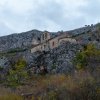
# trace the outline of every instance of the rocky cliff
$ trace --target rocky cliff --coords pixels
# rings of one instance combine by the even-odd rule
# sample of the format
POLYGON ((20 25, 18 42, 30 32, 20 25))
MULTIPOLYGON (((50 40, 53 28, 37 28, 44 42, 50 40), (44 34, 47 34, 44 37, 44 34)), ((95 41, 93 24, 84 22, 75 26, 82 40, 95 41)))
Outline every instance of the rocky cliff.
POLYGON ((41 31, 35 30, 31 30, 33 31, 24 32, 20 34, 14 34, 6 36, 0 37, 0 52, 3 52, 8 51, 12 49, 19 48, 26 48, 31 47, 32 43, 31 44, 32 40, 32 39, 36 39, 40 37, 42 33, 41 31))
MULTIPOLYGON (((81 40, 82 42, 79 41, 77 44, 75 44, 67 42, 63 44, 57 48, 54 49, 47 52, 37 52, 32 54, 30 51, 30 47, 32 46, 32 39, 36 39, 40 38, 40 37, 43 32, 36 30, 34 30, 26 32, 19 34, 13 34, 8 36, 0 37, 0 69, 2 69, 0 72, 1 73, 7 73, 9 69, 13 66, 14 66, 14 63, 20 59, 24 59, 26 62, 27 63, 26 68, 29 71, 33 73, 41 73, 41 71, 45 70, 46 73, 68 73, 73 72, 74 68, 73 60, 76 55, 76 53, 81 51, 84 47, 84 45, 88 44, 89 43, 94 43, 100 50, 100 36, 99 31, 92 29, 94 30, 90 30, 90 27, 89 30, 85 30, 81 32, 79 28, 78 34, 74 34, 74 32, 71 34, 73 34, 73 38, 78 39, 76 40, 81 40)), ((57 36, 57 33, 51 33, 52 35, 56 34, 57 36)), ((72 31, 68 32, 71 33, 72 31)), ((75 31, 76 33, 76 30, 75 31)))

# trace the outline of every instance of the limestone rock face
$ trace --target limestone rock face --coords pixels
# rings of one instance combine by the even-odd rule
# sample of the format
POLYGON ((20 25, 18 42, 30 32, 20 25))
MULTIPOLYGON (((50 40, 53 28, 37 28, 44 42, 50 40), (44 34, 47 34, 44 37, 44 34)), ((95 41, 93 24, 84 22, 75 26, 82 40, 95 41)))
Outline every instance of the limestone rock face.
MULTIPOLYGON (((72 73, 75 71, 75 66, 73 62, 74 58, 75 58, 77 53, 81 51, 83 51, 81 50, 85 47, 83 45, 79 44, 71 43, 67 42, 58 47, 47 52, 43 52, 35 56, 37 57, 34 58, 34 62, 33 64, 34 66, 30 66, 30 67, 34 67, 35 66, 35 69, 34 72, 37 73, 39 72, 42 66, 44 66, 45 69, 45 67, 47 68, 47 72, 52 74, 63 73, 67 74, 72 73)), ((95 66, 98 64, 99 67, 100 63, 94 63, 93 65, 92 63, 93 67, 97 67, 95 66)))
POLYGON ((42 32, 41 31, 33 30, 31 31, 26 32, 19 34, 14 34, 7 36, 0 37, 0 52, 4 52, 10 50, 10 49, 21 48, 26 48, 31 46, 32 44, 32 40, 35 39, 36 39, 41 36, 42 32))
POLYGON ((9 60, 5 57, 0 57, 0 67, 4 67, 3 66, 6 67, 7 67, 8 63, 7 65, 8 61, 9 60), (6 66, 4 66, 4 65, 5 65, 6 66))
POLYGON ((23 58, 27 63, 27 67, 26 65, 27 70, 33 69, 32 70, 33 72, 37 74, 40 72, 42 67, 46 67, 48 73, 69 73, 73 71, 74 70, 73 59, 78 51, 82 48, 81 45, 77 44, 67 43, 69 42, 65 43, 58 47, 47 52, 40 52, 42 53, 37 52, 32 54, 29 50, 22 52, 14 53, 16 54, 6 56, 0 57, 0 66, 3 66, 5 71, 6 68, 6 71, 9 70, 9 69, 14 62, 15 64, 17 60, 23 58), (33 70, 34 68, 34 72, 33 70))
POLYGON ((40 66, 43 65, 47 67, 47 71, 50 73, 69 73, 73 71, 74 69, 73 60, 77 52, 82 49, 82 46, 78 44, 74 44, 66 42, 67 43, 65 43, 57 48, 53 49, 48 52, 45 52, 45 53, 41 55, 41 59, 39 56, 37 60, 38 60, 38 65, 40 62, 40 66))

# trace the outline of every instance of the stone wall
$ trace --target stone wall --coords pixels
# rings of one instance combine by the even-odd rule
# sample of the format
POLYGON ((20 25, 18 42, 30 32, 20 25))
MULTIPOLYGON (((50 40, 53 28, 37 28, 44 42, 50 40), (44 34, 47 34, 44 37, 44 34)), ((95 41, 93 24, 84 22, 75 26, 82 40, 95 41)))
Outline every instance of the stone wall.
POLYGON ((38 51, 42 51, 41 47, 42 49, 41 45, 38 45, 36 46, 31 49, 31 53, 37 52, 38 51))
POLYGON ((65 38, 67 37, 60 38, 58 38, 63 36, 58 36, 52 39, 39 44, 31 49, 31 51, 32 53, 38 51, 50 51, 48 50, 53 49, 61 45, 62 43, 67 42, 73 43, 77 43, 75 39, 71 38, 65 38))
POLYGON ((69 38, 61 38, 63 39, 59 39, 59 44, 61 44, 65 42, 76 43, 77 43, 76 40, 77 39, 69 38))
POLYGON ((57 37, 53 39, 52 39, 49 41, 50 49, 53 49, 59 46, 59 44, 58 37, 57 37))

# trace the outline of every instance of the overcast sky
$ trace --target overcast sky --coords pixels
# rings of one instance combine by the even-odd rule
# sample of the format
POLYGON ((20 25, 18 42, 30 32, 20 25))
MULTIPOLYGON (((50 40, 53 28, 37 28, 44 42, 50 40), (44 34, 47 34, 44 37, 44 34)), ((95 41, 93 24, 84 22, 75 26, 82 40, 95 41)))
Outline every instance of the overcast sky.
POLYGON ((53 31, 68 30, 76 28, 83 26, 87 24, 94 24, 98 22, 100 22, 100 0, 0 0, 0 36, 7 35, 13 33, 14 33, 32 30, 33 29, 44 30, 53 31))

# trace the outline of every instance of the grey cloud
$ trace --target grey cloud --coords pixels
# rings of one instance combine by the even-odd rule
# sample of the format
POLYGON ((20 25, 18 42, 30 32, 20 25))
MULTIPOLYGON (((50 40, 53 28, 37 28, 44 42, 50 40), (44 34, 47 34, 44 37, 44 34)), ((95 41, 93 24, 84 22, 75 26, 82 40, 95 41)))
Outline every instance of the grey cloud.
POLYGON ((7 35, 14 32, 15 31, 10 28, 5 24, 0 22, 0 36, 6 35, 3 33, 7 33, 5 34, 7 35))
MULTIPOLYGON (((64 30, 68 30, 80 27, 86 24, 89 24, 96 23, 100 16, 100 4, 99 0, 84 0, 84 2, 87 1, 87 5, 79 6, 77 7, 75 4, 75 10, 74 8, 74 4, 68 6, 64 5, 63 7, 63 3, 62 0, 59 0, 61 2, 55 2, 58 0, 45 0, 46 1, 41 4, 42 3, 36 3, 37 6, 34 10, 34 8, 25 13, 19 14, 13 12, 6 7, 3 10, 0 14, 0 20, 5 20, 3 24, 3 26, 1 22, 0 24, 2 28, 1 33, 5 34, 8 34, 8 32, 20 32, 29 30, 34 29, 44 30, 55 31, 64 30), (13 27, 10 27, 6 26, 5 22, 7 22, 13 27), (3 31, 4 30, 6 31, 3 31)), ((70 4, 69 2, 68 4, 70 4)), ((34 3, 34 0, 33 1, 34 3)), ((67 3, 67 0, 66 1, 67 3)))
POLYGON ((88 3, 88 5, 86 7, 82 8, 80 8, 80 10, 84 15, 85 16, 86 14, 86 17, 90 17, 94 19, 98 18, 99 16, 100 18, 100 0, 89 0, 88 3))
POLYGON ((42 5, 35 11, 34 10, 34 14, 31 15, 31 21, 32 19, 36 22, 34 23, 37 24, 42 25, 44 23, 45 25, 45 21, 46 23, 48 19, 50 22, 50 20, 54 22, 55 23, 60 24, 58 23, 62 21, 60 20, 64 19, 62 18, 64 14, 63 13, 63 7, 60 6, 62 5, 55 3, 57 2, 49 2, 48 4, 42 5))
MULTIPOLYGON (((50 23, 47 24, 48 21, 54 22, 56 26, 57 24, 58 26, 58 28, 54 30, 55 31, 56 30, 57 31, 58 30, 63 30, 64 29, 65 30, 70 29, 73 27, 71 25, 75 26, 74 25, 73 23, 77 23, 78 20, 74 18, 72 17, 74 16, 70 16, 70 19, 63 16, 68 13, 68 14, 72 13, 70 12, 65 11, 64 7, 60 5, 62 4, 55 2, 48 2, 50 3, 46 3, 46 4, 39 7, 40 8, 33 12, 34 14, 31 15, 31 22, 32 20, 35 22, 32 22, 36 25, 35 26, 42 28, 40 27, 50 26, 50 23), (60 29, 59 28, 60 26, 60 29)), ((52 31, 53 31, 53 30, 50 30, 52 31)))

